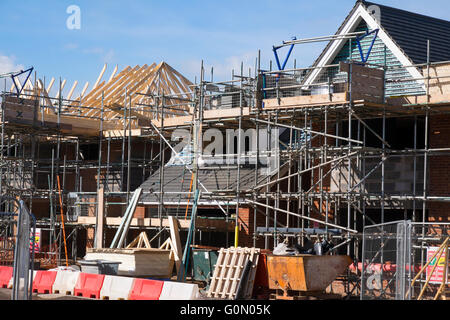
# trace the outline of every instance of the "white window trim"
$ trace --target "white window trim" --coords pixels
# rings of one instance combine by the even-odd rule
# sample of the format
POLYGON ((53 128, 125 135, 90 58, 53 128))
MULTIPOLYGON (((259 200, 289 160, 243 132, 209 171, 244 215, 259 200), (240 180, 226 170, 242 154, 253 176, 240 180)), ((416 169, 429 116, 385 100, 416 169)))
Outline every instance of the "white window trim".
MULTIPOLYGON (((354 30, 363 19, 371 29, 379 29, 378 36, 390 50, 397 59, 410 74, 414 79, 423 78, 423 76, 417 68, 413 66, 411 62, 407 57, 380 26, 378 23, 360 3, 359 6, 344 26, 339 34, 340 35, 348 34, 354 30)), ((326 65, 329 65, 345 44, 347 40, 341 39, 333 42, 330 47, 318 63, 316 67, 322 67, 326 65)), ((305 82, 305 85, 310 85, 319 75, 322 69, 314 69, 305 82)), ((424 80, 415 80, 423 85, 424 85, 424 80)))

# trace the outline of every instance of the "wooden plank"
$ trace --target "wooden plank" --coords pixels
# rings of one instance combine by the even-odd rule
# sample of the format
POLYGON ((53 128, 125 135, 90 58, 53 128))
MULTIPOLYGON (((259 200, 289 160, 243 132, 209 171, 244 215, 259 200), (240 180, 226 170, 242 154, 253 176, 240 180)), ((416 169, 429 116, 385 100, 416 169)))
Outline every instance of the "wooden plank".
POLYGON ((132 242, 127 245, 126 249, 133 248, 134 246, 139 247, 139 243, 141 238, 141 234, 139 234, 139 236, 135 238, 132 242))
MULTIPOLYGON (((130 66, 123 71, 111 82, 104 85, 100 86, 96 89, 94 89, 95 94, 87 99, 83 100, 82 104, 86 106, 93 107, 98 107, 101 105, 102 95, 103 93, 103 97, 104 103, 107 98, 111 93, 111 92, 116 90, 123 85, 123 82, 134 72, 140 67, 136 65, 136 67, 130 70, 130 66)), ((95 109, 91 109, 86 111, 85 115, 98 115, 101 111, 99 107, 95 109)))
POLYGON ((106 70, 107 66, 107 64, 105 63, 93 87, 94 90, 100 82, 106 70))
POLYGON ((114 86, 116 82, 129 72, 136 69, 138 66, 132 69, 130 66, 128 66, 124 69, 118 74, 110 81, 107 83, 103 83, 99 86, 96 88, 92 90, 82 98, 81 103, 83 105, 89 106, 93 101, 98 100, 99 94, 101 99, 101 92, 105 92, 114 86))
POLYGON ((314 105, 319 104, 340 104, 347 103, 347 93, 335 93, 331 94, 331 101, 329 94, 323 94, 307 96, 303 96, 289 97, 277 99, 277 98, 263 100, 264 104, 264 109, 276 109, 286 107, 291 107, 296 106, 301 107, 314 105))
POLYGON ((97 230, 96 237, 96 248, 103 248, 104 223, 104 204, 105 206, 104 197, 104 188, 102 187, 98 190, 97 195, 97 225, 96 232, 97 230))
MULTIPOLYGON (((152 68, 151 72, 147 78, 135 91, 136 92, 140 92, 148 94, 152 93, 150 89, 150 87, 154 84, 158 74, 157 75, 156 68, 152 68)), ((132 104, 134 105, 139 103, 146 104, 152 104, 147 102, 150 98, 153 104, 153 98, 148 96, 140 95, 135 95, 132 99, 132 104), (144 99, 147 103, 143 103, 144 99)))
POLYGON ((226 271, 227 271, 225 267, 222 266, 227 265, 227 264, 230 258, 230 255, 228 251, 226 251, 223 247, 219 252, 218 260, 217 260, 215 269, 214 270, 213 275, 211 278, 210 288, 207 294, 208 297, 218 297, 218 292, 220 292, 222 288, 221 289, 223 279, 225 278, 226 271))
POLYGON ((32 126, 35 121, 35 114, 34 112, 30 112, 17 110, 5 110, 4 115, 6 121, 19 122, 29 123, 32 126))
MULTIPOLYGON (((391 105, 403 105, 426 104, 427 102, 427 98, 426 94, 421 96, 412 96, 392 97, 387 99, 387 103, 391 105)), ((433 104, 447 103, 450 102, 450 94, 432 94, 434 95, 430 95, 430 103, 433 104)))
MULTIPOLYGON (((142 121, 146 122, 149 124, 152 119, 147 117, 142 114, 132 110, 127 110, 127 118, 131 113, 131 116, 135 117, 142 121)), ((107 108, 117 112, 119 114, 121 108, 123 108, 122 105, 121 105, 117 103, 114 103, 111 105, 104 106, 107 107, 107 108)))
POLYGON ((233 253, 238 256, 238 261, 236 265, 232 265, 233 273, 233 277, 229 278, 229 282, 231 282, 231 287, 227 294, 230 299, 234 299, 236 295, 239 282, 244 269, 245 263, 247 259, 245 252, 244 253, 245 249, 240 248, 236 248, 233 253))
MULTIPOLYGON (((221 220, 213 220, 211 221, 207 219, 196 219, 196 228, 203 229, 207 229, 212 228, 218 230, 223 230, 234 231, 234 221, 228 222, 221 220)), ((131 226, 148 227, 160 226, 160 218, 147 218, 141 219, 133 218, 131 222, 131 226)), ((90 225, 95 225, 96 222, 95 217, 83 216, 79 216, 77 220, 77 224, 90 225)), ((120 225, 122 217, 106 217, 106 226, 116 226, 120 225)), ((190 228, 190 219, 183 219, 178 221, 181 229, 185 230, 190 228)), ((163 219, 162 224, 163 227, 170 227, 168 219, 163 219)))
MULTIPOLYGON (((145 231, 143 231, 129 244, 127 245, 126 249, 133 248, 143 248, 143 246, 148 249, 152 248, 148 239, 147 235, 145 231)), ((163 249, 164 244, 159 248, 162 249, 163 249)))
POLYGON ((229 297, 231 289, 231 285, 236 275, 236 271, 239 266, 238 262, 237 260, 242 257, 238 254, 234 248, 229 248, 228 253, 231 257, 231 262, 224 265, 223 264, 223 268, 226 270, 223 278, 221 278, 222 284, 221 283, 222 288, 220 292, 216 292, 220 298, 225 298, 229 297))
POLYGON ((103 260, 120 262, 118 272, 118 276, 128 276, 143 277, 147 276, 166 277, 171 274, 173 266, 173 259, 170 258, 171 250, 157 249, 155 248, 149 249, 140 248, 142 249, 108 249, 88 249, 84 260, 103 260))
MULTIPOLYGON (((175 94, 180 92, 179 89, 174 86, 173 82, 168 79, 170 78, 166 75, 166 71, 168 70, 160 70, 160 73, 165 81, 167 85, 171 90, 172 93, 175 94)), ((185 114, 181 111, 177 111, 171 111, 180 115, 184 115, 185 114)), ((173 100, 170 100, 170 101, 169 105, 174 104, 175 104, 173 100)), ((178 108, 183 108, 183 106, 178 106, 178 108)), ((184 109, 187 111, 187 108, 184 109)))
POLYGON ((154 76, 156 67, 156 63, 153 63, 144 70, 142 70, 138 76, 132 83, 133 85, 128 88, 128 92, 131 93, 137 93, 141 92, 142 85, 146 85, 145 84, 150 77, 154 76))
MULTIPOLYGON (((107 130, 103 131, 103 136, 106 137, 123 137, 124 133, 124 132, 123 128, 122 130, 107 130)), ((143 130, 141 129, 132 129, 131 132, 131 136, 140 136, 143 134, 143 130)), ((127 130, 126 136, 130 135, 129 134, 129 131, 127 130)))
POLYGON ((125 87, 137 79, 143 71, 147 70, 148 66, 149 65, 145 65, 139 68, 136 68, 129 72, 113 87, 105 94, 104 99, 104 104, 109 105, 115 102, 119 101, 123 104, 125 93, 125 87))
MULTIPOLYGON (((213 119, 236 118, 240 115, 240 108, 227 108, 229 109, 205 110, 204 113, 204 120, 213 119)), ((187 116, 182 116, 170 118, 164 120, 164 127, 166 128, 179 126, 188 124, 192 122, 192 116, 191 115, 187 116)), ((152 120, 152 122, 157 128, 161 127, 161 120, 152 120)), ((250 114, 249 109, 244 107, 243 111, 243 115, 246 116, 250 114)))
MULTIPOLYGON (((68 94, 66 98, 68 100, 70 100, 76 87, 78 83, 78 82, 79 81, 75 80, 73 85, 68 94)), ((48 90, 47 91, 48 93, 48 90)))
POLYGON ((172 248, 174 252, 174 256, 176 267, 177 272, 178 272, 181 264, 182 252, 182 248, 179 233, 179 228, 178 219, 172 216, 168 217, 170 228, 171 239, 173 247, 172 248))
MULTIPOLYGON (((185 92, 190 92, 192 89, 190 87, 193 83, 191 82, 176 70, 169 65, 167 64, 166 63, 165 67, 172 72, 174 76, 173 79, 181 89, 185 92)), ((189 99, 191 96, 192 95, 188 95, 189 99)))
POLYGON ((244 290, 244 298, 250 298, 253 290, 253 286, 257 263, 260 249, 254 248, 235 248, 233 247, 228 249, 220 248, 219 255, 207 295, 209 297, 213 297, 225 299, 235 299, 239 285, 243 272, 248 260, 252 261, 253 265, 248 275, 244 290))

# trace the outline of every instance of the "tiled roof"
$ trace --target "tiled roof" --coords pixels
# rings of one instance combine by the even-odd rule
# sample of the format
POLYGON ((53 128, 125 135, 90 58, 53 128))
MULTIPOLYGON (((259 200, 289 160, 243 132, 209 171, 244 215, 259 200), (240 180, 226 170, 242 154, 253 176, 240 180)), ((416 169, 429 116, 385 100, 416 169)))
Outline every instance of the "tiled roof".
POLYGON ((381 25, 388 34, 415 64, 426 63, 427 59, 427 40, 430 40, 430 58, 431 62, 446 61, 450 61, 450 21, 435 18, 403 10, 390 7, 367 1, 361 1, 366 8, 372 5, 376 5, 380 8, 381 18, 381 25))
MULTIPOLYGON (((450 21, 435 18, 403 10, 390 7, 367 1, 358 0, 339 28, 336 34, 340 33, 361 3, 366 9, 372 5, 380 7, 381 27, 388 35, 414 64, 426 63, 427 57, 427 40, 430 40, 430 62, 450 61, 450 21)), ((325 48, 313 64, 313 66, 317 65, 321 59, 330 47, 332 42, 329 42, 325 48)))
MULTIPOLYGON (((188 198, 188 194, 173 194, 170 192, 189 192, 191 176, 191 172, 183 166, 166 166, 164 169, 164 181, 163 186, 164 194, 164 202, 185 202, 188 198)), ((236 190, 237 176, 237 167, 233 168, 225 168, 221 169, 217 168, 212 169, 204 168, 198 171, 199 180, 209 192, 216 191, 229 191, 236 190)), ((160 168, 140 186, 145 193, 151 190, 156 193, 146 194, 141 198, 141 202, 147 203, 159 201, 160 179, 160 168)), ((240 168, 240 190, 245 190, 252 189, 255 185, 255 168, 240 168)), ((261 183, 267 176, 258 173, 258 182, 261 183)), ((201 188, 202 192, 205 191, 201 188)))

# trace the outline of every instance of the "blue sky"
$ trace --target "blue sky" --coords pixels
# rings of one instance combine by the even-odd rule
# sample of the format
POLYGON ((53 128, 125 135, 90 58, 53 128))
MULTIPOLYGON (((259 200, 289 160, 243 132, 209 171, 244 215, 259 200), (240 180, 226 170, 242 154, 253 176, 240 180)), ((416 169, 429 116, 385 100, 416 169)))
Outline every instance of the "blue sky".
MULTIPOLYGON (((273 57, 271 46, 294 36, 301 38, 334 34, 355 3, 355 0, 323 0, 319 1, 289 0, 284 1, 264 0, 230 0, 226 1, 182 0, 132 0, 124 1, 102 0, 60 0, 56 1, 10 0, 0 0, 0 31, 0 73, 18 70, 25 67, 34 66, 40 78, 61 77, 68 80, 68 87, 77 79, 80 87, 88 80, 92 86, 104 64, 108 62, 107 78, 116 64, 122 69, 128 65, 133 66, 165 61, 193 81, 199 73, 202 58, 208 70, 214 65, 215 80, 229 79, 233 68, 239 68, 240 62, 244 62, 247 73, 249 67, 254 68, 257 51, 261 50, 263 67, 267 66, 273 57), (66 10, 69 5, 78 5, 81 10, 81 30, 70 30, 65 26, 69 15, 66 10)), ((375 2, 444 19, 450 20, 450 2, 446 0, 380 0, 375 2)), ((310 65, 325 44, 297 46, 293 54, 298 66, 310 65)))

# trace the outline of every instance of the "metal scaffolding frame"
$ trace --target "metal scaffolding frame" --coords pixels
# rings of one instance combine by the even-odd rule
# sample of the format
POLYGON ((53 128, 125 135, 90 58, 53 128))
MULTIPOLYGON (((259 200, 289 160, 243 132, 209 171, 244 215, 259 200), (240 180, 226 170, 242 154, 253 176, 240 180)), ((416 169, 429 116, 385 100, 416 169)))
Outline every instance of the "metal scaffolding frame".
MULTIPOLYGON (((181 124, 158 128, 157 133, 163 136, 164 132, 170 132, 177 128, 190 128, 194 131, 212 127, 221 129, 232 128, 239 130, 237 160, 237 184, 234 190, 205 193, 204 197, 213 201, 235 201, 235 245, 238 245, 239 208, 243 206, 252 208, 254 225, 251 235, 255 246, 257 238, 264 237, 266 248, 276 247, 280 236, 296 236, 303 245, 303 236, 316 237, 320 235, 310 233, 310 229, 325 230, 320 236, 336 240, 336 248, 353 257, 355 262, 361 261, 361 247, 362 231, 365 226, 387 222, 386 210, 403 209, 405 220, 409 209, 414 223, 426 223, 427 204, 432 201, 449 202, 450 197, 429 195, 429 156, 450 156, 450 148, 429 148, 429 117, 450 112, 430 102, 430 81, 449 77, 431 76, 430 67, 449 62, 430 62, 410 67, 426 67, 425 77, 414 79, 385 79, 385 83, 419 81, 425 82, 427 103, 417 106, 393 108, 385 103, 386 96, 380 104, 360 102, 352 99, 351 84, 348 90, 349 98, 347 103, 336 103, 324 101, 320 104, 266 109, 261 106, 266 92, 272 92, 272 97, 279 99, 304 95, 301 91, 306 87, 301 81, 297 84, 283 83, 283 77, 287 75, 294 78, 303 76, 315 67, 277 71, 261 71, 259 55, 255 75, 244 76, 242 64, 239 76, 234 74, 231 81, 214 82, 205 80, 203 64, 201 69, 200 82, 193 87, 196 97, 192 102, 198 120, 205 111, 222 109, 212 103, 220 97, 227 97, 231 93, 219 90, 220 86, 232 86, 237 97, 236 103, 222 108, 239 108, 240 112, 231 118, 219 116, 211 119, 203 117, 203 121, 192 121, 191 125, 181 124), (387 160, 398 158, 413 158, 412 193, 394 194, 386 189, 387 160), (288 143, 280 141, 284 148, 276 150, 259 150, 261 135, 257 135, 256 150, 245 152, 241 150, 241 129, 256 129, 257 133, 262 127, 268 138, 273 128, 282 128, 289 132, 288 143), (386 123, 391 118, 406 118, 412 120, 411 134, 414 138, 414 148, 392 149, 386 123), (256 158, 254 188, 246 190, 240 187, 241 158, 256 158), (276 176, 268 176, 265 183, 258 182, 257 177, 261 158, 275 154, 280 164, 276 176), (338 191, 330 191, 327 181, 336 169, 343 166, 347 169, 346 176, 339 175, 338 191), (367 192, 367 182, 377 171, 381 171, 379 192, 367 192), (419 190, 418 172, 419 168, 418 158, 423 158, 423 189, 419 190), (257 230, 257 215, 265 216, 264 233, 257 230), (262 87, 257 84, 270 77, 274 78, 272 87, 262 87), (367 137, 371 133, 379 145, 374 147, 367 144, 367 137), (367 122, 374 119, 381 121, 380 127, 374 128, 367 122), (422 133, 418 131, 419 116, 424 119, 424 129, 422 133), (424 148, 418 148, 418 137, 423 134, 424 148), (375 209, 379 213, 376 219, 367 212, 375 209), (288 230, 298 226, 300 236, 288 230), (306 190, 302 186, 306 180, 310 184, 306 190), (339 229, 343 232, 339 235, 330 229, 339 229), (354 175, 360 175, 359 181, 353 182, 354 175), (367 161, 376 161, 374 166, 370 167, 367 161), (283 167, 289 169, 284 174, 280 173, 283 167), (273 246, 268 240, 273 238, 273 246)), ((326 77, 308 86, 328 87, 328 94, 332 94, 330 76, 325 72, 326 77)), ((202 146, 198 145, 192 152, 195 158, 200 157, 202 146)), ((389 67, 365 63, 367 67, 377 68, 387 71, 389 67)), ((333 69, 338 65, 329 65, 319 69, 333 69)), ((351 69, 352 62, 358 66, 358 61, 349 61, 351 69)), ((217 156, 231 156, 225 153, 217 156)))
MULTIPOLYGON (((58 206, 55 177, 62 174, 62 189, 67 203, 66 176, 69 170, 76 173, 76 193, 80 196, 89 195, 95 198, 96 194, 83 191, 80 170, 89 168, 97 171, 97 186, 105 186, 105 197, 121 196, 122 202, 107 201, 106 206, 115 205, 126 207, 131 191, 131 168, 142 168, 143 178, 159 169, 160 188, 151 192, 158 195, 159 234, 163 234, 163 220, 168 214, 166 207, 174 204, 165 202, 164 170, 167 160, 166 151, 176 152, 168 138, 175 128, 188 128, 195 137, 192 150, 194 165, 184 165, 193 175, 193 187, 188 193, 192 198, 196 190, 201 189, 201 197, 236 225, 234 244, 239 245, 240 208, 246 207, 253 210, 253 229, 250 234, 254 245, 262 236, 265 248, 275 247, 282 237, 295 236, 302 245, 305 237, 326 237, 336 242, 335 251, 342 250, 359 262, 361 232, 366 225, 386 222, 386 210, 397 208, 406 210, 412 202, 412 218, 414 222, 426 222, 427 203, 431 201, 450 201, 450 197, 429 195, 429 156, 450 156, 450 148, 430 149, 428 137, 430 116, 449 113, 430 102, 430 80, 443 77, 430 77, 430 67, 438 63, 430 63, 410 67, 426 67, 427 75, 413 81, 424 81, 427 92, 427 103, 416 107, 391 107, 385 103, 367 103, 352 99, 351 79, 346 82, 338 77, 332 78, 338 65, 271 71, 261 70, 260 54, 257 55, 254 72, 245 75, 242 63, 238 75, 233 72, 231 81, 214 82, 212 69, 210 81, 205 80, 205 71, 202 63, 199 83, 192 85, 190 91, 176 94, 165 94, 157 90, 156 94, 127 92, 124 97, 124 104, 115 110, 123 115, 123 134, 119 137, 105 136, 101 129, 99 137, 89 138, 100 145, 98 159, 92 162, 79 160, 80 143, 87 141, 82 137, 60 131, 60 116, 64 114, 64 107, 74 103, 62 98, 60 80, 58 123, 57 129, 43 130, 6 124, 2 109, 0 168, 0 193, 28 200, 31 211, 33 199, 37 197, 50 200, 50 217, 36 223, 48 227, 51 233, 50 244, 61 242, 60 225, 56 218, 58 206), (199 161, 203 148, 202 132, 211 127, 221 130, 238 129, 238 146, 236 152, 214 155, 237 159, 232 164, 219 167, 225 170, 237 165, 236 188, 224 190, 207 190, 198 179, 199 161), (413 192, 407 194, 391 194, 386 188, 386 160, 400 157, 413 157, 413 192), (400 150, 390 148, 386 122, 390 118, 410 118, 413 122, 414 147, 400 150), (285 98, 311 95, 315 89, 330 97, 320 103, 274 108, 263 108, 264 99, 271 98, 280 101, 285 98), (137 118, 133 115, 136 110, 143 111, 157 121, 144 126, 146 133, 138 137, 132 136, 131 125, 137 118), (254 160, 254 187, 247 189, 240 184, 243 162, 254 160), (255 129, 257 142, 254 150, 241 150, 242 130, 255 129), (151 143, 151 154, 149 159, 145 150, 143 159, 132 158, 132 141, 140 138, 144 143, 144 150, 151 143), (51 160, 35 157, 44 138, 53 143, 51 160), (179 116, 179 110, 186 110, 186 106, 190 107, 189 120, 175 125, 165 121, 166 115, 179 116), (380 192, 367 192, 367 180, 380 168, 380 192), (263 182, 257 179, 264 159, 267 164, 272 158, 277 164, 263 182), (114 140, 122 142, 121 162, 111 162, 111 144, 114 140), (348 85, 348 102, 336 102, 331 99, 332 93, 340 93, 344 85, 348 85), (424 149, 418 147, 418 117, 424 117, 424 149), (312 84, 303 84, 306 74, 320 68, 322 77, 312 84), (75 161, 62 156, 62 144, 70 144, 76 149, 75 161), (37 172, 47 174, 49 188, 36 189, 37 172), (207 118, 206 112, 239 109, 233 116, 218 116, 207 118), (423 189, 419 190, 417 178, 418 159, 423 157, 423 189), (137 95, 151 97, 152 103, 133 103, 132 97, 137 95), (375 222, 368 212, 372 207, 379 211, 379 219, 375 222), (372 118, 381 120, 381 128, 375 128, 368 123, 372 118), (376 137, 377 146, 368 145, 367 138, 370 133, 376 137), (337 190, 331 191, 333 175, 338 170, 339 180, 334 182, 337 190), (287 139, 281 139, 277 133, 280 128, 289 133, 287 139), (265 226, 260 226, 257 222, 257 215, 265 216, 265 226), (30 158, 25 151, 25 145, 31 145, 30 158), (266 139, 266 148, 260 148, 261 139, 266 139), (377 161, 372 168, 367 165, 369 161, 377 161), (270 145, 274 135, 277 142, 275 146, 270 145), (153 155, 155 143, 160 151, 153 155), (106 172, 104 179, 100 180, 101 172, 106 172), (106 145, 106 155, 101 148, 106 145), (356 183, 354 176, 361 178, 356 183), (335 229, 342 230, 337 235, 335 229)), ((44 110, 47 97, 25 91, 20 95, 31 97, 40 102, 39 107, 44 110)), ((100 116, 88 116, 99 121, 102 129, 104 119, 102 104, 100 116)), ((389 67, 364 64, 368 67, 377 68, 386 71, 389 67)), ((385 79, 385 81, 405 82, 409 79, 385 79)), ((350 77, 352 65, 358 65, 356 61, 349 61, 350 77)), ((84 225, 67 223, 77 229, 84 225)), ((2 99, 12 93, 3 92, 2 99)), ((76 105, 79 109, 91 107, 76 105)), ((76 231, 70 234, 76 239, 76 231)))

